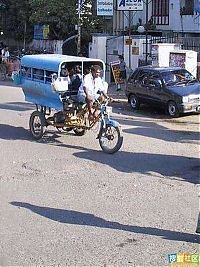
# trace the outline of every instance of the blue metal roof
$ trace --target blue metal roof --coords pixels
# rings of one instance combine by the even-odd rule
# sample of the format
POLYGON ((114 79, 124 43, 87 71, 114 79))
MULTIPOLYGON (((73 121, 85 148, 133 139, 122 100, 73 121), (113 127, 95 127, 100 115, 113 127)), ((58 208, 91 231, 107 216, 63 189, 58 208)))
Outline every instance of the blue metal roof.
POLYGON ((34 68, 49 70, 54 71, 58 71, 59 67, 59 65, 65 62, 79 62, 81 61, 86 62, 97 61, 104 63, 103 61, 99 59, 95 59, 82 57, 71 56, 58 54, 39 54, 35 55, 26 55, 22 57, 21 61, 21 65, 24 66, 34 68))

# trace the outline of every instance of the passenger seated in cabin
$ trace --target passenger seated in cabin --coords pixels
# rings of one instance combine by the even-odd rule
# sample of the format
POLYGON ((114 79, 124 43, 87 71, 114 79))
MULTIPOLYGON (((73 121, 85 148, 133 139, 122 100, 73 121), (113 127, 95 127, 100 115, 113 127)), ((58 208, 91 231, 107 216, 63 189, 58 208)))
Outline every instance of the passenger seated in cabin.
POLYGON ((77 101, 77 96, 80 85, 81 87, 82 79, 80 66, 75 66, 75 67, 70 69, 69 72, 69 80, 70 80, 68 88, 69 90, 66 92, 65 92, 63 96, 65 97, 69 96, 72 100, 77 101))
POLYGON ((60 78, 61 76, 63 81, 63 78, 65 82, 66 80, 68 83, 66 90, 67 92, 69 89, 69 87, 71 83, 71 79, 70 78, 68 69, 64 66, 63 66, 60 73, 60 78))
POLYGON ((62 68, 60 74, 61 77, 69 77, 69 72, 67 68, 62 68))
POLYGON ((81 85, 82 81, 81 70, 79 65, 78 65, 74 67, 74 70, 73 68, 71 69, 69 74, 70 80, 71 81, 70 86, 69 88, 72 94, 73 95, 77 95, 79 88, 81 85))

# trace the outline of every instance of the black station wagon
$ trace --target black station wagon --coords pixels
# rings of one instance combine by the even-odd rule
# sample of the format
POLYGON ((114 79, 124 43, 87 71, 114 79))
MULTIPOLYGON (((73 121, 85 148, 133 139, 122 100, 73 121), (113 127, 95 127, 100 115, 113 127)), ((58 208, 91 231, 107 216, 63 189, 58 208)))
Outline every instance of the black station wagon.
POLYGON ((200 83, 196 80, 194 76, 186 70, 182 68, 176 67, 167 67, 163 68, 148 66, 137 68, 134 72, 129 78, 126 87, 125 92, 129 102, 133 110, 138 109, 141 103, 147 103, 151 105, 157 105, 162 108, 165 108, 168 114, 172 117, 177 117, 180 113, 197 112, 199 113, 200 109, 200 83))

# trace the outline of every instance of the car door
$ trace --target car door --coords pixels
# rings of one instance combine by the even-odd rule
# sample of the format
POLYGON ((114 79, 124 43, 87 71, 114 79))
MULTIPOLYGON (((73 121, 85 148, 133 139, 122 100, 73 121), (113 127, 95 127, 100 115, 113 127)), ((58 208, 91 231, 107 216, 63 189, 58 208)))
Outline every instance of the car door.
POLYGON ((162 81, 159 73, 153 72, 155 73, 151 73, 149 77, 149 89, 150 101, 154 103, 155 104, 160 105, 163 101, 164 103, 165 96, 165 92, 164 90, 162 81))
POLYGON ((149 96, 148 76, 148 70, 140 69, 135 76, 134 76, 132 81, 131 82, 132 93, 136 94, 137 97, 143 102, 148 102, 149 96))
POLYGON ((132 75, 129 78, 127 82, 125 92, 126 90, 126 95, 129 96, 131 94, 137 94, 137 83, 135 82, 137 79, 139 71, 137 70, 135 71, 134 71, 132 75))

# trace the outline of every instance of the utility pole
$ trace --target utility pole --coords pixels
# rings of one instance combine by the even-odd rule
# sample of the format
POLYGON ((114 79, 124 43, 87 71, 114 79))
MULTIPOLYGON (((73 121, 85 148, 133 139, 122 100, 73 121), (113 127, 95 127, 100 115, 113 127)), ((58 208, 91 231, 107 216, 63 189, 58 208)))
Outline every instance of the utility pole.
POLYGON ((149 4, 148 0, 146 0, 146 24, 145 35, 146 39, 145 37, 146 41, 146 45, 145 58, 145 63, 147 66, 148 62, 148 4, 149 4))
POLYGON ((27 24, 25 20, 24 25, 24 31, 23 44, 23 49, 26 50, 26 38, 27 24))
POLYGON ((132 44, 131 33, 131 11, 129 11, 129 67, 131 70, 131 48, 132 44))
POLYGON ((77 56, 81 51, 81 2, 83 1, 79 0, 78 1, 78 28, 77 26, 78 30, 78 34, 77 47, 77 56))

